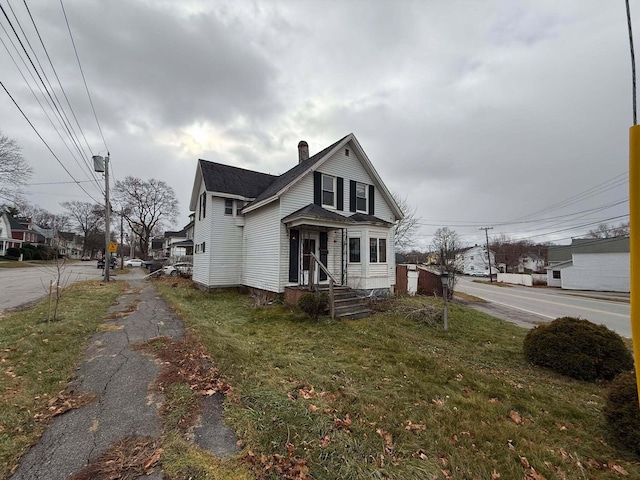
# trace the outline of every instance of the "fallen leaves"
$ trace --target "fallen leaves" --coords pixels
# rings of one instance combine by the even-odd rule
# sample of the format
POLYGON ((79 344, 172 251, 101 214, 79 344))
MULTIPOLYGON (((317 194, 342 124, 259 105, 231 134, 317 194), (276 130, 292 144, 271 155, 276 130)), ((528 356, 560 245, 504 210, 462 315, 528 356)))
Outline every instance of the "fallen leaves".
POLYGON ((82 407, 92 403, 98 398, 95 394, 87 392, 76 393, 72 391, 68 392, 63 391, 49 400, 47 408, 44 412, 34 415, 34 419, 38 421, 45 421, 62 414, 70 410, 82 407))
POLYGON ((88 465, 72 476, 69 480, 106 480, 130 478, 139 478, 152 474, 160 460, 164 450, 158 446, 158 441, 148 437, 141 437, 131 436, 117 442, 88 465))
POLYGON ((258 456, 250 450, 246 454, 245 459, 256 471, 256 476, 259 478, 271 477, 275 473, 280 478, 287 480, 311 480, 309 473, 309 468, 306 460, 295 456, 295 446, 288 441, 285 445, 287 452, 287 456, 277 454, 273 454, 269 456, 265 455, 258 456))

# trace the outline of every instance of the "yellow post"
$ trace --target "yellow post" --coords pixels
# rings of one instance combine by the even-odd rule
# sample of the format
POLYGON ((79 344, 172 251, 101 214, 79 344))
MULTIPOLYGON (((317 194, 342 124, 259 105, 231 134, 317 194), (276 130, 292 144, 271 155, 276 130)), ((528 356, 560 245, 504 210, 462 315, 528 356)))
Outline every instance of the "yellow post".
POLYGON ((640 399, 640 125, 630 126, 629 141, 629 193, 630 225, 630 307, 631 327, 635 365, 636 379, 640 399))

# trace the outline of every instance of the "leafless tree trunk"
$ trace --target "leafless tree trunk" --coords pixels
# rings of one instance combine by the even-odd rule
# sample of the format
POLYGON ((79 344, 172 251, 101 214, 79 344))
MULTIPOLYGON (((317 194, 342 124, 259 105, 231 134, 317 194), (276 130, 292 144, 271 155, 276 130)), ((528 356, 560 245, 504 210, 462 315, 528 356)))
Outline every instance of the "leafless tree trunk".
POLYGON ((452 230, 447 227, 441 227, 434 234, 434 238, 432 242, 432 248, 438 255, 441 272, 447 272, 451 280, 451 286, 448 290, 448 297, 452 299, 458 277, 458 272, 462 270, 462 265, 460 252, 465 248, 459 236, 454 230, 452 230))
POLYGON ((178 214, 178 203, 173 188, 164 182, 153 179, 146 181, 129 176, 122 181, 115 182, 114 197, 116 201, 125 212, 124 217, 131 230, 140 238, 140 248, 143 258, 147 258, 150 240, 153 234, 165 224, 175 222, 178 214))
POLYGON ((4 197, 9 199, 15 202, 20 200, 21 189, 33 173, 32 169, 27 163, 22 156, 20 147, 15 141, 0 133, 0 194, 4 197))
POLYGON ((396 250, 401 252, 405 252, 416 243, 416 237, 421 219, 417 214, 417 210, 415 206, 410 206, 406 198, 402 198, 395 192, 391 195, 402 212, 404 216, 397 224, 395 230, 394 239, 396 250))

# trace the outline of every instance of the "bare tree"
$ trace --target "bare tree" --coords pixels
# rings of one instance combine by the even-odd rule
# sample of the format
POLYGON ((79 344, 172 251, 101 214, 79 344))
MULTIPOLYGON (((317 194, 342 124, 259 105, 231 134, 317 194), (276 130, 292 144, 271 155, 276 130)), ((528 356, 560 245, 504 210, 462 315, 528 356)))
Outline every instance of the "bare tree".
POLYGON ((436 230, 432 243, 432 247, 438 257, 438 261, 441 271, 448 273, 451 279, 451 287, 449 290, 449 297, 452 297, 457 279, 457 273, 462 269, 461 257, 460 252, 465 248, 457 233, 447 227, 443 227, 436 230))
POLYGON ((83 255, 89 252, 89 241, 92 235, 98 233, 101 228, 104 228, 104 210, 102 206, 88 202, 72 201, 62 202, 61 206, 67 210, 74 222, 78 232, 82 233, 84 238, 83 243, 83 255))
POLYGON ((174 223, 178 214, 178 203, 173 188, 164 182, 154 179, 144 181, 138 178, 128 176, 122 181, 117 181, 114 190, 114 197, 117 203, 122 206, 125 220, 134 233, 140 238, 140 247, 143 257, 147 256, 150 242, 153 232, 164 225, 174 223))
POLYGON ((525 240, 515 240, 503 234, 491 239, 490 249, 494 252, 496 265, 500 264, 504 264, 507 273, 512 273, 517 270, 521 260, 525 254, 530 253, 535 250, 533 242, 525 240))
POLYGON ((421 218, 417 214, 417 207, 409 205, 406 197, 401 199, 400 195, 394 192, 392 196, 394 200, 402 212, 404 216, 397 224, 395 229, 394 238, 395 246, 398 251, 402 252, 406 251, 415 244, 416 236, 421 218))
POLYGON ((44 209, 36 205, 33 205, 27 202, 21 202, 17 206, 21 216, 31 219, 32 222, 41 227, 46 228, 51 228, 55 233, 66 230, 70 227, 70 220, 68 215, 64 214, 55 214, 44 209))
POLYGON ((33 173, 32 169, 26 162, 21 153, 21 148, 15 141, 0 133, 0 195, 10 201, 15 201, 20 199, 21 189, 33 173))
POLYGON ((587 234, 587 238, 593 238, 600 239, 611 238, 629 235, 629 222, 625 223, 622 223, 616 227, 612 225, 611 226, 605 223, 601 223, 594 229, 590 230, 587 234))

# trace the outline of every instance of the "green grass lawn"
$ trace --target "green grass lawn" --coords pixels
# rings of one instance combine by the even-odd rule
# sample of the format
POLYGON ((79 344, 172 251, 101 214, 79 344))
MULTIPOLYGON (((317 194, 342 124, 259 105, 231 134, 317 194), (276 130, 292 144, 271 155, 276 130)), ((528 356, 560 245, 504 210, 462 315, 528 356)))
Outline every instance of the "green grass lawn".
MULTIPOLYGON (((304 465, 313 479, 520 479, 524 478, 613 479, 628 473, 628 478, 640 478, 638 459, 614 448, 608 442, 601 413, 606 385, 575 381, 529 365, 522 355, 522 341, 527 331, 457 304, 450 305, 448 333, 438 325, 411 320, 390 312, 355 321, 309 320, 286 305, 252 308, 248 297, 232 292, 203 293, 190 287, 186 281, 157 281, 158 288, 204 345, 234 390, 225 403, 227 420, 242 440, 246 459, 269 477, 279 464, 304 465)), ((414 306, 439 305, 435 298, 405 298, 398 301, 414 306)))
POLYGON ((64 391, 85 348, 88 339, 102 322, 106 310, 125 286, 122 282, 111 282, 107 287, 97 282, 77 283, 64 292, 58 310, 59 321, 47 323, 48 301, 44 301, 28 311, 19 312, 0 319, 0 478, 6 478, 11 470, 17 465, 17 460, 39 437, 47 426, 47 416, 50 406, 57 406, 56 398, 60 392, 64 391))

